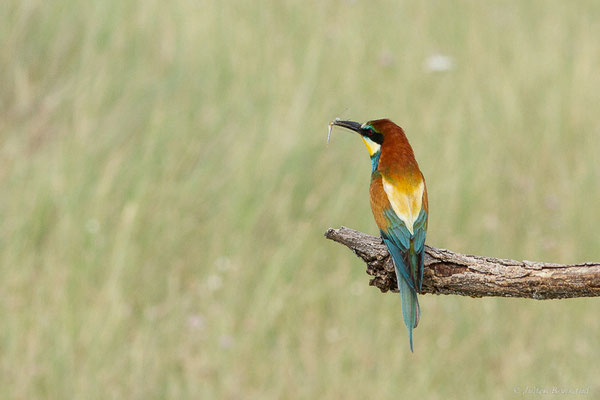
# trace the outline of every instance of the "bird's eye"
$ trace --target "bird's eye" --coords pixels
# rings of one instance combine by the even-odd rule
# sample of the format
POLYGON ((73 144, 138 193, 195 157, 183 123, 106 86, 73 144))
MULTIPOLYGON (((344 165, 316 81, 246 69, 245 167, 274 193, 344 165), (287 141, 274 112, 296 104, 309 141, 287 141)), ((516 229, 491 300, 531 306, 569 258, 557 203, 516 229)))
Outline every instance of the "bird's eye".
POLYGON ((374 134, 374 130, 370 128, 367 130, 367 135, 370 136, 372 136, 374 134))

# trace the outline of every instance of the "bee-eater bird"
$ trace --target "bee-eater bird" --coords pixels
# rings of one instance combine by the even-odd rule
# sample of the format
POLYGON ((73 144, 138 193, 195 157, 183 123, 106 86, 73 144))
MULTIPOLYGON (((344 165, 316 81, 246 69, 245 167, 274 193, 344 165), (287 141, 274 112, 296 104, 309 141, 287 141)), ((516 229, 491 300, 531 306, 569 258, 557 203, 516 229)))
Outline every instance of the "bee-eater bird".
POLYGON ((359 133, 368 150, 372 166, 370 189, 370 201, 373 214, 383 240, 393 260, 400 294, 403 319, 408 331, 411 353, 413 349, 412 331, 419 323, 420 313, 417 295, 421 290, 424 264, 424 248, 428 219, 428 202, 425 181, 403 129, 388 119, 373 120, 362 124, 357 122, 335 119, 329 126, 339 126, 359 133))

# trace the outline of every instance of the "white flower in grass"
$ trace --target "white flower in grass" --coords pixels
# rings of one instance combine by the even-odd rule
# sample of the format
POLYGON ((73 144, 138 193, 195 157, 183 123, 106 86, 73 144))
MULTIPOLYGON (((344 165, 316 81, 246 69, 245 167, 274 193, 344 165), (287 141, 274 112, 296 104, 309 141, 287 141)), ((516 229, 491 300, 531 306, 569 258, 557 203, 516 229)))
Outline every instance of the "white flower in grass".
POLYGON ((441 54, 433 54, 425 60, 424 65, 425 70, 429 72, 444 72, 452 70, 454 67, 454 59, 453 57, 441 54))
POLYGON ((187 323, 188 321, 188 326, 192 329, 200 330, 204 328, 205 326, 205 319, 202 315, 196 314, 194 315, 190 315, 188 318, 187 323))

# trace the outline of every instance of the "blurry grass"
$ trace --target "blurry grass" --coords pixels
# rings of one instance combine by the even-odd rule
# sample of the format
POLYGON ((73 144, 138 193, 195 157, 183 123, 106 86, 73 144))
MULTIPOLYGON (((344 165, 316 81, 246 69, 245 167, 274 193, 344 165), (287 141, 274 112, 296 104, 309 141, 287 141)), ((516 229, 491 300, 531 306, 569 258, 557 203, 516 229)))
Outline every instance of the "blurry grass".
POLYGON ((326 122, 341 114, 356 121, 388 116, 405 127, 427 179, 432 213, 428 241, 431 245, 487 255, 564 262, 600 260, 598 233, 600 122, 599 27, 600 7, 592 1, 568 5, 558 1, 422 4, 382 2, 376 7, 356 1, 251 3, 203 1, 89 2, 23 0, 0 4, 0 131, 0 231, 1 395, 6 398, 423 398, 500 399, 515 396, 514 387, 589 387, 592 398, 600 393, 597 300, 539 301, 422 296, 423 319, 416 333, 416 353, 410 355, 397 297, 368 288, 362 264, 344 249, 322 239, 326 227, 344 225, 376 233, 368 205, 369 160, 359 140, 339 131, 325 148, 326 122), (432 74, 423 67, 425 59, 436 52, 454 57, 454 69, 432 74))

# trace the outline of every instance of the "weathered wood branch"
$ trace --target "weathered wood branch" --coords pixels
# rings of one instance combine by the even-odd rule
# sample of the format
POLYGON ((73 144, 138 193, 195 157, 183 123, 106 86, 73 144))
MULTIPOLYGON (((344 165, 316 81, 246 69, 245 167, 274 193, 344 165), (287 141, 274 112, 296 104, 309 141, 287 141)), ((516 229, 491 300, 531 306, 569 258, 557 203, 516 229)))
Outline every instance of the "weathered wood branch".
MULTIPOLYGON (((520 297, 538 299, 550 299, 600 296, 600 263, 589 263, 569 265, 502 259, 462 254, 426 246, 425 267, 422 288, 422 293, 442 294, 455 294, 474 297, 494 296, 507 297, 520 297)), ((393 265, 386 248, 381 239, 346 227, 338 229, 328 229, 324 236, 348 247, 367 264, 367 274, 371 275, 370 285, 378 287, 382 292, 397 291, 396 278, 393 265)))

